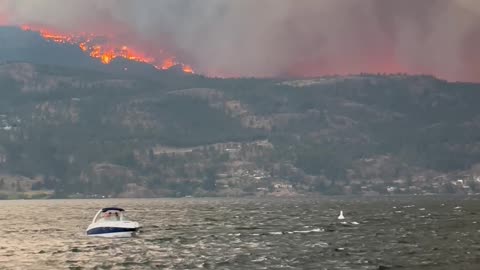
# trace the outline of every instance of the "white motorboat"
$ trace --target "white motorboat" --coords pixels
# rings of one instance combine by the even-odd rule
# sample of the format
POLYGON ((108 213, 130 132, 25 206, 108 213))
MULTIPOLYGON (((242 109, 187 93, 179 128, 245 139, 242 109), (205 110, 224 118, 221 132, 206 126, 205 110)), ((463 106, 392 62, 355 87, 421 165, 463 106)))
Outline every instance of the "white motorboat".
POLYGON ((93 219, 91 224, 87 227, 86 233, 88 236, 111 237, 129 237, 133 236, 138 232, 141 227, 139 223, 127 220, 125 216, 125 210, 121 208, 114 207, 102 208, 104 209, 99 210, 93 219))

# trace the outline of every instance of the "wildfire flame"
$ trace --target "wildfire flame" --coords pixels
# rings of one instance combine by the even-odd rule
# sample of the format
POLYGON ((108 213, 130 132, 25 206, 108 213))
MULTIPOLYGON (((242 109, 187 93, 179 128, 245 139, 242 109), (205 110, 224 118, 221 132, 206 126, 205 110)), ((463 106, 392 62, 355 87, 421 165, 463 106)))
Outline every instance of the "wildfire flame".
POLYGON ((21 26, 22 30, 27 31, 37 32, 45 39, 56 43, 76 45, 83 51, 92 57, 99 60, 103 64, 109 64, 116 58, 122 58, 137 62, 152 64, 156 69, 166 70, 177 65, 181 66, 185 73, 194 73, 192 67, 190 66, 176 61, 174 57, 168 57, 159 61, 153 57, 149 57, 139 51, 124 45, 120 46, 116 46, 107 42, 100 42, 99 40, 106 37, 83 33, 75 35, 61 33, 41 28, 36 28, 29 26, 21 26))

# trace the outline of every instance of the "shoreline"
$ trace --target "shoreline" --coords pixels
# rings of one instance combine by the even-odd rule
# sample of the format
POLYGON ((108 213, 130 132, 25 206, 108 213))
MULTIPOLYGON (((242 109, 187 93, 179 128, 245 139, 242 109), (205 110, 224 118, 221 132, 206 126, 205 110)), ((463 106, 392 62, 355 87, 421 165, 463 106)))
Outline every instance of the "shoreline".
POLYGON ((105 198, 97 197, 46 197, 40 198, 36 197, 30 198, 0 198, 0 201, 26 201, 71 200, 145 200, 149 200, 164 199, 169 200, 176 199, 180 200, 201 199, 218 199, 222 200, 227 199, 276 199, 280 200, 285 199, 339 199, 359 199, 394 198, 424 197, 427 198, 437 197, 454 198, 463 198, 480 197, 480 194, 452 194, 445 193, 441 194, 395 194, 373 195, 335 195, 313 194, 304 194, 284 196, 264 195, 266 196, 190 196, 176 197, 172 196, 156 197, 103 197, 105 198))

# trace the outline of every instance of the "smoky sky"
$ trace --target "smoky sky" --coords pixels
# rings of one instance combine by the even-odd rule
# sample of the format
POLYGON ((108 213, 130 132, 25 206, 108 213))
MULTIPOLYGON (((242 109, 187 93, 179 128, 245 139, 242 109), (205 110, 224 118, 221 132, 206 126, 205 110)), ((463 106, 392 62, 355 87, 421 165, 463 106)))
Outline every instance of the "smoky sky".
POLYGON ((430 74, 449 80, 480 81, 480 1, 476 0, 134 0, 0 0, 0 19, 14 25, 27 24, 40 25, 68 32, 88 32, 98 34, 113 34, 128 45, 133 45, 153 56, 160 58, 168 54, 175 55, 179 61, 192 65, 198 73, 222 76, 311 76, 368 72, 430 74))

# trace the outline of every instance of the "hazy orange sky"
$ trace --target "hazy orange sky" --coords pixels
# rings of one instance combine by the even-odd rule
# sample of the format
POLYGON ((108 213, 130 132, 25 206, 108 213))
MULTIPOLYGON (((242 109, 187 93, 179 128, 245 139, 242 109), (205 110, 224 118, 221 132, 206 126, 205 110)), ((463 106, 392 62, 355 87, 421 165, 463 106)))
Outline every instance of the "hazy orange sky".
POLYGON ((0 0, 0 15, 6 23, 14 25, 40 25, 66 32, 84 32, 114 35, 125 44, 141 48, 143 52, 154 57, 159 57, 167 52, 182 62, 192 65, 198 73, 223 76, 278 76, 282 75, 311 76, 367 72, 400 72, 432 74, 447 80, 480 81, 480 1, 473 0, 260 0, 227 1, 223 0, 143 0, 139 1, 119 0, 0 0))

